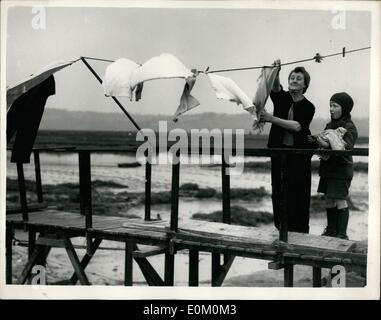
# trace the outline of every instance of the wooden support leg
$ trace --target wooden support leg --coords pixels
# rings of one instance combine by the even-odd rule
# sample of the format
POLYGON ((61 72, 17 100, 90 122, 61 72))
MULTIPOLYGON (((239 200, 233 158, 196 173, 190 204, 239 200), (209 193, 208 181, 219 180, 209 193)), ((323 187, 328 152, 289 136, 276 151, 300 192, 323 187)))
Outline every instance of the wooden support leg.
POLYGON ((30 258, 35 249, 36 236, 36 232, 33 230, 29 230, 28 233, 28 258, 30 258))
POLYGON ((220 263, 220 255, 218 254, 212 254, 212 286, 221 286, 233 262, 235 258, 235 256, 226 255, 222 256, 224 257, 224 262, 222 266, 220 263))
POLYGON ((216 253, 212 253, 211 268, 211 285, 212 287, 217 286, 217 280, 220 270, 220 254, 216 253))
POLYGON ((174 254, 166 253, 165 256, 165 269, 164 282, 165 286, 173 286, 174 284, 174 254))
POLYGON ((164 286, 164 282, 160 276, 152 266, 146 258, 134 257, 135 260, 142 272, 149 286, 164 286))
POLYGON ((127 286, 132 286, 133 284, 133 254, 132 256, 133 248, 133 243, 129 242, 126 242, 125 245, 125 272, 124 285, 127 286))
POLYGON ((284 287, 293 287, 293 277, 294 269, 292 264, 285 264, 284 267, 284 287))
MULTIPOLYGON (((164 282, 160 276, 145 257, 134 257, 135 260, 142 272, 149 286, 164 286, 164 282)), ((133 251, 138 250, 140 250, 139 249, 135 243, 132 246, 133 251)))
POLYGON ((44 264, 48 255, 50 251, 50 247, 42 246, 36 246, 35 250, 34 251, 28 261, 28 262, 24 268, 19 279, 18 283, 22 284, 26 284, 25 283, 30 276, 31 274, 32 269, 34 265, 43 263, 44 264))
POLYGON ((13 231, 13 227, 11 223, 7 223, 6 228, 6 284, 12 284, 12 243, 13 231))
POLYGON ((197 287, 199 284, 199 251, 194 249, 190 249, 189 252, 189 286, 197 287))
MULTIPOLYGON (((95 239, 92 243, 90 251, 90 254, 86 253, 83 257, 80 263, 82 269, 85 270, 102 241, 102 239, 95 239)), ((70 284, 71 284, 75 285, 78 280, 77 273, 76 275, 75 271, 70 279, 70 284)))
POLYGON ((313 268, 313 287, 320 287, 322 286, 321 269, 322 268, 314 267, 313 268))
POLYGON ((72 264, 76 274, 79 280, 82 285, 90 285, 89 281, 83 269, 76 253, 70 239, 68 237, 65 242, 66 245, 65 248, 72 264))

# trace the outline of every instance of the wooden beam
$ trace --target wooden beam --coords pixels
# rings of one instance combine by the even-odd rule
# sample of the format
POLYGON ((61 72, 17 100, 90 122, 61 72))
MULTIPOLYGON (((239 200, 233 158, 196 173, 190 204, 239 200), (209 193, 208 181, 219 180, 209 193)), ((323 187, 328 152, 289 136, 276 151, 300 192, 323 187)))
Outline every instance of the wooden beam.
POLYGON ((38 202, 41 203, 43 202, 43 193, 42 186, 41 173, 40 158, 38 149, 33 151, 34 159, 35 174, 36 184, 36 191, 38 202))
MULTIPOLYGON (((102 239, 95 238, 91 246, 91 251, 89 255, 87 252, 86 252, 82 259, 80 263, 82 269, 85 270, 90 261, 100 245, 102 241, 102 239)), ((74 272, 69 281, 70 281, 71 284, 75 285, 78 280, 78 278, 76 272, 74 272)))
POLYGON ((29 259, 20 276, 19 279, 18 283, 22 284, 26 284, 25 283, 30 276, 34 265, 39 264, 43 265, 45 262, 48 255, 50 251, 50 247, 40 246, 36 246, 35 250, 34 251, 29 259))
POLYGON ((221 256, 219 253, 212 253, 211 258, 211 286, 213 287, 218 286, 217 279, 219 274, 221 270, 220 260, 221 256))
POLYGON ((167 247, 165 246, 150 246, 147 248, 143 248, 145 249, 139 248, 139 250, 134 250, 132 253, 133 257, 144 258, 151 257, 149 256, 154 256, 165 253, 167 251, 167 247))
POLYGON ((313 267, 313 287, 321 287, 322 285, 322 275, 321 268, 317 267, 313 267))
POLYGON ((189 286, 192 287, 197 287, 199 284, 199 252, 198 250, 190 249, 189 252, 189 286))
POLYGON ((287 155, 282 154, 280 157, 280 168, 281 176, 280 199, 280 219, 279 240, 287 243, 288 239, 288 228, 287 205, 287 179, 285 170, 286 170, 287 155))
POLYGON ((29 229, 28 234, 28 258, 30 258, 32 254, 35 249, 36 237, 36 233, 33 229, 29 229))
POLYGON ((82 286, 83 285, 90 285, 90 283, 83 269, 76 253, 70 239, 66 237, 66 250, 73 267, 78 278, 82 286))
POLYGON ((290 264, 285 264, 284 267, 284 287, 293 287, 294 283, 293 284, 294 278, 293 276, 294 272, 294 265, 290 264))
POLYGON ((12 223, 6 223, 6 284, 12 284, 12 273, 13 275, 12 268, 12 246, 13 232, 13 228, 12 223))
POLYGON ((147 158, 147 161, 145 167, 145 216, 144 220, 148 222, 151 218, 151 192, 152 166, 150 162, 148 162, 152 160, 147 158))
MULTIPOLYGON (((178 159, 178 163, 175 163, 176 156, 174 155, 173 154, 174 164, 172 164, 172 176, 171 197, 171 207, 170 226, 170 230, 176 232, 178 231, 178 215, 179 195, 179 191, 180 169, 180 159, 178 159)), ((176 152, 177 155, 180 152, 176 152)))
POLYGON ((224 153, 223 151, 222 158, 222 163, 221 168, 222 172, 222 188, 223 210, 223 220, 222 222, 229 224, 231 223, 230 192, 230 175, 226 174, 229 167, 229 164, 226 162, 224 153))
POLYGON ((133 284, 133 246, 134 244, 130 241, 125 243, 125 263, 124 282, 124 286, 132 286, 133 284))
POLYGON ((165 269, 164 282, 165 286, 174 286, 174 262, 175 256, 174 254, 166 253, 165 256, 165 269))
POLYGON ((134 259, 140 268, 149 286, 164 286, 164 282, 160 276, 159 275, 146 258, 139 258, 135 257, 134 259))
POLYGON ((227 256, 229 257, 227 261, 224 261, 224 264, 220 266, 219 271, 217 275, 214 280, 215 287, 216 286, 221 286, 226 277, 227 274, 235 258, 235 256, 227 255, 226 254, 224 258, 227 256))
POLYGON ((28 222, 28 212, 27 199, 25 181, 23 165, 23 163, 19 162, 16 163, 17 168, 18 182, 19 189, 20 201, 22 216, 24 222, 28 222))

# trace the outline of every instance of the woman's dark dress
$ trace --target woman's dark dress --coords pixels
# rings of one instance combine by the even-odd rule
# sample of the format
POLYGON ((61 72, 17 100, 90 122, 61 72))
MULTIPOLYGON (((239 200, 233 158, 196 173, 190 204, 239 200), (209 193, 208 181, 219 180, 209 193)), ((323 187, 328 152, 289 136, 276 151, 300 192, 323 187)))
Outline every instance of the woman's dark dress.
MULTIPOLYGON (((299 155, 290 155, 286 157, 284 174, 286 195, 286 213, 288 217, 288 231, 309 233, 309 214, 311 187, 311 156, 299 155)), ((298 122, 301 126, 301 130, 292 134, 294 143, 293 148, 311 148, 306 136, 310 135, 309 126, 313 118, 315 111, 315 107, 310 101, 305 98, 297 102, 293 102, 291 95, 282 89, 280 92, 271 92, 270 96, 274 105, 274 110, 273 115, 283 119, 288 119, 289 110, 293 104, 293 120, 298 122)), ((271 157, 271 165, 272 199, 275 225, 279 230, 280 226, 281 182, 281 162, 280 157, 271 157)), ((283 145, 283 137, 286 130, 276 125, 272 125, 270 131, 268 143, 268 148, 280 148, 291 147, 283 145)))

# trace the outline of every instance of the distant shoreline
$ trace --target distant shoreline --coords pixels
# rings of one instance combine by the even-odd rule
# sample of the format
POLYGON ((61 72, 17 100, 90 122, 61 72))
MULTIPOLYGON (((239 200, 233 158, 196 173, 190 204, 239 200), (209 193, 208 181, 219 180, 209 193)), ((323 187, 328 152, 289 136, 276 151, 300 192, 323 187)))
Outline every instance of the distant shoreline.
MULTIPOLYGON (((93 148, 101 147, 114 148, 131 146, 135 147, 143 143, 136 141, 136 131, 99 131, 77 130, 39 130, 34 147, 37 148, 62 147, 95 147, 93 148)), ((251 148, 267 148, 268 134, 245 134, 245 146, 251 148)), ((365 145, 369 144, 369 137, 364 136, 358 138, 356 145, 365 145)), ((8 146, 9 147, 13 146, 11 142, 8 146)), ((157 132, 157 137, 160 135, 157 132)))

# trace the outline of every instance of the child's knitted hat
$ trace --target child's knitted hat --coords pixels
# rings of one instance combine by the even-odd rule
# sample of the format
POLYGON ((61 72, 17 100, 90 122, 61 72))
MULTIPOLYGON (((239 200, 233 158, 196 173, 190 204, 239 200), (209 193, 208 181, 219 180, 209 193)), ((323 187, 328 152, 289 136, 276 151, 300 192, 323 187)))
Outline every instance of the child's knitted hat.
POLYGON ((353 105, 354 103, 352 98, 345 92, 339 92, 341 93, 336 93, 332 96, 330 100, 339 104, 342 108, 342 116, 349 115, 353 107, 353 105))

